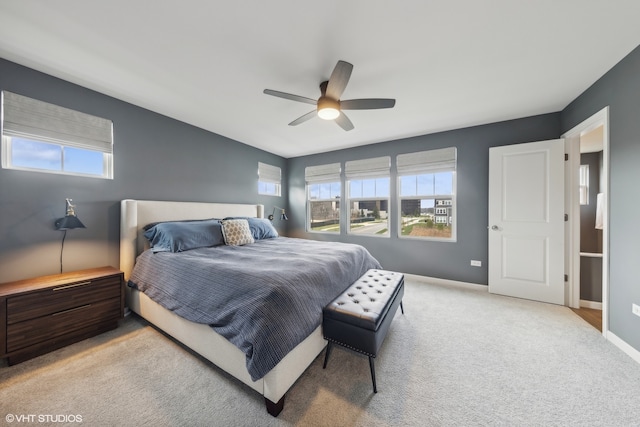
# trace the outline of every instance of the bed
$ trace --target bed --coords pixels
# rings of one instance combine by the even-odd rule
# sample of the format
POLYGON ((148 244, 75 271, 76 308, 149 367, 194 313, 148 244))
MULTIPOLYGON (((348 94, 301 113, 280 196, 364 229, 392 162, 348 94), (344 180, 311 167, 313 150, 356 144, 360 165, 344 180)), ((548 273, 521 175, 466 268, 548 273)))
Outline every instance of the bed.
MULTIPOLYGON (((178 258, 178 254, 158 253, 152 254, 144 234, 146 225, 168 221, 201 220, 213 218, 264 218, 263 205, 131 200, 127 199, 121 202, 120 268, 131 286, 127 286, 127 304, 130 309, 160 329, 264 396, 267 412, 276 417, 283 408, 285 394, 326 345, 320 328, 321 315, 317 320, 317 324, 305 331, 295 331, 300 340, 284 353, 275 338, 262 334, 272 340, 254 347, 264 352, 272 349, 281 353, 275 359, 271 355, 267 358, 272 364, 253 363, 249 353, 238 340, 229 336, 227 332, 228 327, 218 324, 218 310, 191 320, 181 310, 181 302, 176 302, 175 307, 160 299, 143 282, 163 281, 174 273, 160 271, 160 277, 142 280, 144 269, 151 271, 161 270, 168 259, 178 258), (132 276, 136 279, 134 284, 131 280, 132 276)), ((279 237, 244 246, 205 248, 185 252, 179 255, 193 263, 195 258, 217 258, 240 256, 261 260, 283 251, 287 252, 285 267, 277 267, 285 272, 287 263, 294 266, 291 270, 305 270, 293 261, 290 245, 299 245, 298 240, 279 237), (210 256, 208 251, 218 250, 215 257, 210 256)), ((347 276, 331 277, 328 265, 320 268, 317 274, 325 274, 327 282, 332 282, 330 291, 337 295, 351 284, 347 276)), ((363 273, 362 269, 380 268, 376 261, 362 248, 366 254, 361 261, 353 261, 354 267, 349 277, 358 277, 363 273)), ((232 286, 248 286, 258 278, 257 274, 250 275, 242 269, 229 280, 235 280, 232 286)), ((280 274, 270 273, 255 289, 262 290, 267 282, 271 285, 280 274)), ((206 264, 199 276, 218 276, 204 268, 221 268, 206 264)), ((189 275, 197 269, 186 265, 180 275, 189 275)), ((309 245, 321 245, 321 242, 307 241, 309 245)), ((269 323, 264 323, 261 328, 269 329, 269 323)), ((225 317, 233 317, 233 313, 227 313, 225 317)), ((318 254, 322 249, 313 248, 318 254)), ((190 276, 185 283, 193 281, 190 276)), ((258 323, 254 320, 250 324, 258 323)))

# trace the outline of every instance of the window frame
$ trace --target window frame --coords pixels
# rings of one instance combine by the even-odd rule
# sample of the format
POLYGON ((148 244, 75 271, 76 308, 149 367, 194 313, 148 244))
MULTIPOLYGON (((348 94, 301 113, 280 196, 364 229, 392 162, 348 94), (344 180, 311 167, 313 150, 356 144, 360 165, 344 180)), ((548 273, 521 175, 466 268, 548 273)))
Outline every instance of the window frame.
POLYGON ((361 236, 383 238, 391 238, 391 221, 393 217, 391 210, 391 179, 390 168, 391 156, 383 156, 381 157, 364 159, 346 162, 345 167, 345 194, 346 204, 345 214, 347 219, 346 224, 346 235, 351 236, 361 236), (387 205, 386 215, 386 224, 385 233, 362 234, 352 231, 351 213, 353 202, 369 202, 372 201, 386 201, 387 205), (355 197, 351 196, 351 182, 358 180, 375 180, 377 179, 387 179, 387 184, 388 192, 387 196, 355 197))
POLYGON ((306 231, 312 233, 326 233, 334 235, 337 234, 341 234, 341 223, 342 225, 341 216, 342 200, 341 196, 342 190, 342 184, 341 180, 335 180, 331 181, 326 181, 306 182, 306 209, 307 213, 306 218, 306 231), (337 223, 337 231, 321 230, 316 230, 312 229, 311 219, 312 210, 311 205, 318 202, 333 203, 338 203, 337 212, 338 210, 337 223), (339 196, 331 198, 323 198, 311 199, 311 186, 316 185, 322 185, 324 184, 336 184, 340 186, 339 196))
POLYGON ((281 167, 271 165, 262 162, 258 162, 258 178, 257 185, 258 195, 281 197, 281 167), (268 187, 273 186, 273 191, 263 191, 263 185, 268 187))
POLYGON ((398 218, 396 222, 398 239, 403 239, 442 242, 457 242, 457 147, 448 147, 447 148, 428 150, 403 154, 396 156, 396 182, 398 218), (402 234, 403 224, 402 205, 404 200, 433 200, 434 217, 432 221, 434 225, 439 223, 441 215, 436 213, 438 209, 445 209, 437 205, 437 200, 450 200, 450 204, 446 209, 450 209, 451 237, 413 236, 402 234), (433 194, 419 194, 407 196, 402 196, 402 178, 411 176, 430 175, 435 175, 444 172, 451 172, 451 194, 438 194, 434 190, 433 194), (398 159, 403 159, 402 155, 414 160, 404 168, 400 165, 398 159), (418 162, 423 159, 423 164, 418 162))
POLYGON ((3 90, 1 94, 2 102, 1 124, 2 128, 0 153, 2 157, 1 166, 6 169, 90 178, 113 179, 114 171, 114 162, 113 121, 3 90), (76 152, 68 158, 84 153, 94 155, 102 153, 100 173, 85 173, 65 167, 66 150, 76 152), (26 165, 15 164, 18 141, 26 146, 30 143, 40 144, 40 147, 28 151, 26 165), (38 155, 50 149, 57 154, 55 167, 38 166, 38 155))
POLYGON ((22 166, 14 164, 13 155, 13 144, 12 137, 8 136, 2 136, 2 149, 1 153, 2 157, 2 168, 6 169, 42 173, 100 179, 113 179, 113 153, 109 153, 101 152, 102 156, 102 171, 100 175, 96 174, 65 170, 64 168, 65 160, 64 148, 70 148, 95 153, 101 153, 98 151, 79 148, 60 143, 54 143, 50 142, 24 138, 23 139, 36 142, 45 143, 60 148, 61 156, 61 169, 52 169, 22 166))
MULTIPOLYGON (((341 235, 342 231, 342 220, 343 192, 343 184, 341 176, 342 169, 340 163, 325 164, 305 167, 305 209, 306 213, 305 226, 305 230, 310 233, 324 233, 334 235, 341 235), (320 230, 313 230, 311 226, 311 218, 312 210, 311 206, 313 202, 334 202, 337 200, 338 205, 338 226, 336 231, 320 230), (338 197, 311 199, 311 186, 316 185, 322 185, 325 184, 339 184, 338 197)), ((330 195, 333 194, 330 190, 330 195)))
POLYGON ((579 203, 581 206, 585 206, 589 205, 589 185, 590 173, 589 164, 581 164, 579 168, 579 203))

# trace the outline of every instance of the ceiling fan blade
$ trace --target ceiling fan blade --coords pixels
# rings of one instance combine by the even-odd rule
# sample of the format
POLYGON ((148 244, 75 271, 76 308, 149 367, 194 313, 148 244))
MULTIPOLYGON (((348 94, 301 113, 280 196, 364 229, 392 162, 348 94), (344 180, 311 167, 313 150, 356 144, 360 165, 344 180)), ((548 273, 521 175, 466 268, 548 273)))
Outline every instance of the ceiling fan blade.
POLYGON ((317 111, 315 110, 310 111, 312 112, 307 113, 300 117, 289 123, 289 126, 295 126, 309 120, 317 115, 317 111))
POLYGON ((317 100, 297 95, 287 93, 268 89, 266 89, 262 92, 265 94, 274 96, 299 102, 315 105, 317 104, 317 100))
POLYGON ((350 78, 351 72, 352 74, 353 65, 347 62, 340 60, 336 65, 328 81, 326 92, 326 96, 333 99, 338 100, 344 91, 350 78))
POLYGON ((347 116, 342 112, 341 112, 339 116, 335 119, 335 122, 342 128, 346 131, 349 131, 355 128, 353 124, 347 116))
POLYGON ((359 99, 345 100, 340 102, 340 108, 348 110, 355 110, 378 109, 393 108, 395 104, 395 99, 377 99, 374 98, 370 99, 359 99))

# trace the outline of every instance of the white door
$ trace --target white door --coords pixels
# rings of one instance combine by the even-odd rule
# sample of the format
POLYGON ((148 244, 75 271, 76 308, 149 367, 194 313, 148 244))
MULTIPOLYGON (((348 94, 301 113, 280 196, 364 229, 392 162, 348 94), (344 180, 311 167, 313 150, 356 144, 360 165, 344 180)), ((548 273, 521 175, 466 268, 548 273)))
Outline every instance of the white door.
POLYGON ((490 148, 489 187, 489 260, 488 264, 489 292, 498 294, 564 305, 564 139, 490 148))

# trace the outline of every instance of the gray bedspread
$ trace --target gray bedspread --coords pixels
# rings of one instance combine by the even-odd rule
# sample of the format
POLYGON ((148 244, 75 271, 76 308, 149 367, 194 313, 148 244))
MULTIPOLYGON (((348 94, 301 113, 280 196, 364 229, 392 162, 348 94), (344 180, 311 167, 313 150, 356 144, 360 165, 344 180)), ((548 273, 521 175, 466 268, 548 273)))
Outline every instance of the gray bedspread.
POLYGON ((322 308, 369 269, 382 267, 365 248, 359 245, 280 237, 273 239, 258 240, 254 244, 243 246, 224 246, 196 249, 178 253, 146 251, 138 257, 128 285, 138 289, 164 307, 193 322, 208 324, 242 351, 246 356, 247 369, 254 381, 263 377, 290 351, 301 342, 322 322, 322 308))

